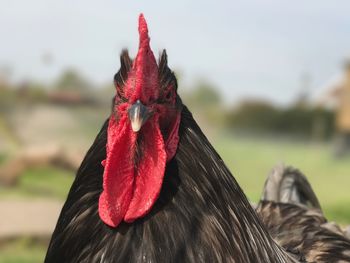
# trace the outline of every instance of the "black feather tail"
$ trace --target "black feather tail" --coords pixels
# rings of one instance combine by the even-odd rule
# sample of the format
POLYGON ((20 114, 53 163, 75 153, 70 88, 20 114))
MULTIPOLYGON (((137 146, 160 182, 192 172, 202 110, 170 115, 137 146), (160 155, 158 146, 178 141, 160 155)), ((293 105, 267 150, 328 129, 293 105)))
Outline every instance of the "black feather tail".
POLYGON ((298 170, 291 167, 285 166, 281 164, 276 166, 272 171, 266 180, 261 200, 272 201, 282 203, 290 203, 294 204, 308 206, 306 207, 321 209, 319 202, 310 184, 305 176, 298 170))

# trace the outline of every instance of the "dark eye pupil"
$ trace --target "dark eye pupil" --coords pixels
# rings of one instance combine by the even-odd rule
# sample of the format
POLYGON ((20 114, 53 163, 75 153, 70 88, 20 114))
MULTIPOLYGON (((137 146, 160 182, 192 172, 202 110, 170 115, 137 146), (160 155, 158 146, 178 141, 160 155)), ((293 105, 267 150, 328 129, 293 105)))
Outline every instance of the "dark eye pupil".
POLYGON ((127 98, 125 98, 120 94, 118 92, 117 97, 118 101, 123 103, 124 102, 128 101, 125 99, 127 98))

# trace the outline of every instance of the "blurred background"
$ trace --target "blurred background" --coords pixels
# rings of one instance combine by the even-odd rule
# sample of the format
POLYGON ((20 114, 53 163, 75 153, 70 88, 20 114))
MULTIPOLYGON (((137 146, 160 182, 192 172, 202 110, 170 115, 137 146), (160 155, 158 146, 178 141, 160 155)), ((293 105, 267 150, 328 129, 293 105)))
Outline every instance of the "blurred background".
POLYGON ((252 202, 259 200, 265 178, 273 166, 282 162, 297 167, 306 174, 317 194, 328 218, 343 225, 350 224, 350 71, 350 2, 346 0, 326 1, 241 0, 237 1, 191 1, 179 0, 171 3, 143 1, 131 2, 77 0, 73 1, 34 0, 30 1, 0 0, 0 254, 0 262, 42 262, 50 236, 79 164, 110 111, 110 105, 114 90, 112 78, 119 68, 119 54, 126 46, 134 57, 138 46, 137 17, 143 11, 149 23, 152 47, 156 54, 165 47, 168 51, 170 67, 175 71, 179 82, 179 93, 252 202))

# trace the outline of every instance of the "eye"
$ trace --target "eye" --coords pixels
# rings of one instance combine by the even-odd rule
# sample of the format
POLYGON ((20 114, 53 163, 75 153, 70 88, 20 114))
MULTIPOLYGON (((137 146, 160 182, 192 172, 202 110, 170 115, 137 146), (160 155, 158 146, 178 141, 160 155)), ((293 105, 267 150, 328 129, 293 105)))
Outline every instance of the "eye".
POLYGON ((164 103, 171 103, 173 99, 174 92, 173 89, 169 88, 170 89, 165 90, 161 96, 157 101, 157 103, 163 104, 164 103))
POLYGON ((165 96, 165 98, 168 102, 172 97, 172 92, 170 89, 165 96))
POLYGON ((127 102, 127 99, 123 97, 119 97, 119 101, 123 103, 127 102))
POLYGON ((119 88, 117 88, 117 97, 118 101, 122 103, 127 102, 127 100, 124 96, 123 91, 119 88))
POLYGON ((127 102, 128 100, 124 97, 118 94, 117 93, 115 103, 118 104, 127 102))

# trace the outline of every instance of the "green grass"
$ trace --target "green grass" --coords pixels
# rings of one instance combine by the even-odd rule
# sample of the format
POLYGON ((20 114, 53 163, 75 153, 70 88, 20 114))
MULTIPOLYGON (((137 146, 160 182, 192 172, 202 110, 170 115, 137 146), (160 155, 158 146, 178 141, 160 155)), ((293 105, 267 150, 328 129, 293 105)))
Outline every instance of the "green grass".
MULTIPOLYGON (((6 197, 7 198, 52 198, 64 200, 74 179, 73 173, 63 170, 57 169, 50 167, 42 167, 40 168, 35 168, 25 171, 21 176, 17 186, 13 188, 0 189, 0 198, 6 197)), ((0 263, 36 263, 43 262, 47 246, 42 244, 38 244, 29 240, 29 239, 23 239, 14 241, 0 246, 0 263)))
POLYGON ((36 263, 43 262, 45 256, 46 248, 44 245, 36 244, 26 239, 21 240, 13 241, 6 244, 1 247, 0 258, 0 263, 36 263))
POLYGON ((234 137, 230 138, 223 136, 213 141, 215 146, 241 186, 249 198, 255 202, 259 200, 267 174, 271 171, 272 167, 281 162, 287 165, 292 165, 300 170, 306 175, 318 197, 321 204, 329 220, 347 224, 350 224, 350 157, 340 160, 334 160, 331 153, 331 146, 327 144, 317 144, 282 140, 238 138, 234 137))
POLYGON ((6 156, 2 153, 0 153, 0 165, 5 162, 6 158, 6 156))
POLYGON ((72 172, 60 169, 49 167, 42 167, 38 168, 32 168, 25 171, 20 177, 18 184, 15 188, 8 188, 0 189, 0 197, 41 197, 45 198, 50 197, 60 199, 65 199, 74 178, 72 172))

